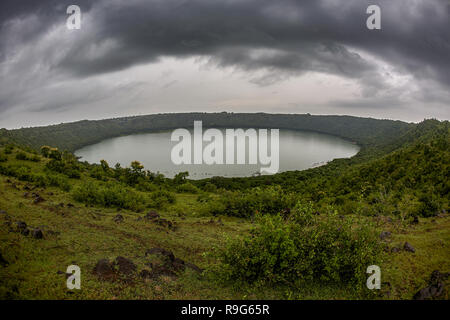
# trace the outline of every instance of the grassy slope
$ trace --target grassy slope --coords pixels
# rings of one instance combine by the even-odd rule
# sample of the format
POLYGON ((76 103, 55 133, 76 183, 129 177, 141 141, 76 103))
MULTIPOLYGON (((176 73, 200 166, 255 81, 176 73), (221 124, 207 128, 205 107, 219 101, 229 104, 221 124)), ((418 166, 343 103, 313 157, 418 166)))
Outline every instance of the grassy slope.
MULTIPOLYGON (((28 225, 42 227, 46 239, 37 240, 9 231, 4 214, 0 214, 0 252, 10 264, 6 267, 0 267, 0 298, 45 299, 234 299, 248 298, 283 299, 289 298, 302 299, 339 299, 358 298, 348 288, 311 285, 294 290, 286 287, 266 288, 236 288, 219 285, 190 271, 186 271, 176 281, 165 277, 158 281, 138 280, 131 284, 103 282, 97 279, 91 272, 95 264, 101 258, 112 259, 120 255, 132 259, 141 270, 146 262, 144 250, 154 247, 163 247, 173 251, 177 257, 204 267, 213 262, 203 255, 214 246, 223 244, 224 235, 239 236, 250 230, 251 221, 229 217, 221 217, 224 225, 212 222, 210 217, 201 217, 196 195, 177 194, 177 203, 167 207, 160 212, 163 217, 178 223, 177 231, 170 231, 149 222, 135 220, 144 214, 122 210, 125 221, 119 225, 112 221, 118 210, 84 206, 73 201, 68 193, 55 188, 33 190, 47 200, 37 205, 24 196, 27 183, 0 175, 0 210, 5 210, 13 221, 25 221, 28 225), (65 276, 56 272, 63 271, 72 263, 79 265, 82 271, 82 290, 71 293, 65 288, 65 276), (67 206, 68 202, 76 205, 72 208, 67 206)), ((405 252, 385 254, 385 262, 381 263, 383 282, 390 282, 391 288, 387 293, 388 285, 383 285, 382 298, 410 299, 418 289, 422 288, 433 270, 449 271, 450 217, 421 218, 419 225, 402 224, 398 219, 391 222, 379 218, 379 230, 393 231, 391 246, 408 241, 417 249, 415 254, 405 252)), ((42 171, 44 160, 38 163, 17 161, 14 153, 8 156, 10 162, 25 163, 36 172, 42 171)), ((83 177, 81 181, 71 180, 72 184, 82 183, 91 178, 83 177)))

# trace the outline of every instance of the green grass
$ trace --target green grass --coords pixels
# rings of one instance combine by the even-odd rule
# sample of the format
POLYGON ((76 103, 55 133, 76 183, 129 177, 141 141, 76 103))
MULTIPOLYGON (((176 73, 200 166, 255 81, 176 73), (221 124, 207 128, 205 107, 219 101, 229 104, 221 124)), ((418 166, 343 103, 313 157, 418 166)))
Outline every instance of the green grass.
MULTIPOLYGON (((368 299, 410 299, 420 289, 424 287, 433 270, 450 271, 450 217, 421 218, 418 225, 404 223, 394 217, 391 223, 377 217, 368 218, 378 222, 377 231, 392 231, 392 236, 387 242, 389 246, 402 246, 406 240, 415 247, 416 252, 385 253, 381 266, 383 287, 379 292, 357 292, 352 288, 337 284, 325 285, 318 283, 289 284, 269 286, 262 284, 237 286, 217 282, 208 275, 200 275, 188 270, 175 279, 163 277, 158 280, 143 280, 138 277, 131 283, 101 281, 92 272, 97 261, 104 258, 112 260, 120 255, 132 260, 138 267, 138 272, 146 267, 145 251, 153 247, 161 247, 173 251, 175 256, 204 268, 217 263, 208 253, 215 247, 224 247, 226 237, 242 237, 252 229, 252 220, 227 216, 213 217, 204 210, 204 204, 197 201, 198 194, 181 193, 176 195, 176 202, 158 210, 162 217, 176 223, 178 229, 170 230, 145 220, 139 220, 148 210, 139 213, 128 210, 90 206, 74 201, 71 194, 56 187, 37 188, 32 191, 25 190, 31 183, 0 175, 0 210, 6 211, 13 221, 24 221, 30 226, 43 229, 45 239, 39 240, 10 231, 4 214, 0 214, 0 252, 9 265, 5 267, 0 266, 0 299, 368 299), (72 263, 81 267, 82 290, 68 291, 65 276, 56 272, 63 271, 72 263), (46 200, 36 205, 31 197, 24 197, 24 192, 36 192, 46 200), (124 222, 117 224, 113 220, 118 213, 123 214, 124 222)), ((46 161, 43 157, 40 162, 16 160, 14 152, 6 156, 8 163, 30 166, 32 172, 43 172, 46 161)), ((94 180, 83 173, 81 179, 69 179, 72 187, 94 180)), ((214 199, 221 194, 210 194, 214 199)), ((448 299, 448 292, 441 298, 448 299)))

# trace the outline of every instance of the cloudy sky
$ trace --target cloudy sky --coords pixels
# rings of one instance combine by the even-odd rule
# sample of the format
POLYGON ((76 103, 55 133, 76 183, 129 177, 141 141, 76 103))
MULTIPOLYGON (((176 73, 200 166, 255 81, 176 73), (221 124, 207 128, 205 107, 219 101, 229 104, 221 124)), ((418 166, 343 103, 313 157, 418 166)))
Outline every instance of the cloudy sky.
POLYGON ((10 128, 49 124, 79 120, 166 112, 217 111, 330 114, 344 114, 415 121, 427 118, 450 119, 450 0, 164 0, 28 0, 2 0, 0 4, 0 127, 10 128), (381 7, 381 30, 369 30, 366 26, 367 8, 371 3, 381 7), (66 9, 71 4, 79 5, 82 13, 80 30, 68 30, 66 9))

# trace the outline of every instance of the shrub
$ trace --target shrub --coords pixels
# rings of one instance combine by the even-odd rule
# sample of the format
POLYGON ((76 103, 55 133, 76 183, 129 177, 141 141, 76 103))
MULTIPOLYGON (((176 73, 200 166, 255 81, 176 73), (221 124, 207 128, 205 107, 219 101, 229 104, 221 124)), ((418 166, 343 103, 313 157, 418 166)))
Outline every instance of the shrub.
POLYGON ((74 161, 67 161, 52 159, 46 164, 46 168, 51 171, 61 173, 69 177, 70 178, 79 179, 81 176, 81 169, 80 164, 74 161))
POLYGON ((50 150, 48 157, 55 160, 60 160, 62 159, 62 155, 60 151, 56 148, 54 148, 50 150))
POLYGON ((188 182, 181 184, 176 187, 176 191, 179 193, 188 193, 195 194, 199 193, 199 189, 195 186, 188 182))
POLYGON ((213 184, 209 182, 208 182, 203 186, 203 190, 206 192, 210 192, 213 193, 217 192, 217 188, 216 185, 213 184))
POLYGON ((176 199, 174 195, 170 192, 163 190, 158 190, 160 191, 153 192, 149 198, 153 201, 152 206, 156 208, 161 208, 166 205, 175 203, 176 199))
POLYGON ((295 205, 296 201, 295 195, 285 192, 278 186, 270 186, 272 187, 261 188, 259 187, 251 189, 245 192, 234 192, 228 191, 219 199, 215 203, 211 203, 211 213, 215 215, 221 215, 221 214, 240 217, 250 217, 256 214, 276 214, 295 205))
POLYGON ((199 194, 196 200, 197 202, 201 203, 205 203, 209 202, 213 199, 211 195, 206 193, 203 193, 199 194))
POLYGON ((29 161, 38 162, 40 161, 40 158, 36 155, 29 157, 25 152, 21 151, 16 154, 16 159, 19 160, 29 161))
POLYGON ((146 199, 141 195, 130 189, 115 183, 110 182, 106 183, 89 182, 81 185, 75 188, 72 193, 72 197, 77 201, 91 205, 99 205, 105 207, 114 207, 138 211, 144 207, 146 203, 146 199))
POLYGON ((27 155, 23 152, 18 152, 16 155, 16 159, 19 160, 28 160, 28 159, 27 155))
POLYGON ((4 151, 5 154, 11 154, 14 149, 14 146, 10 144, 9 144, 5 146, 4 151))
POLYGON ((97 180, 104 181, 108 180, 107 179, 104 169, 100 166, 94 165, 91 169, 89 173, 89 176, 97 180))
POLYGON ((289 216, 273 215, 266 215, 258 217, 258 224, 250 233, 242 239, 229 239, 224 249, 216 249, 213 255, 219 260, 218 266, 210 268, 211 274, 218 280, 227 282, 234 281, 240 283, 267 283, 272 284, 289 283, 293 284, 307 281, 330 282, 349 284, 353 284, 360 287, 365 284, 366 276, 365 272, 368 265, 378 264, 381 251, 377 235, 372 227, 366 223, 358 224, 348 217, 344 220, 340 219, 335 212, 324 218, 314 215, 312 205, 306 205, 298 204, 289 216))
POLYGON ((70 191, 70 185, 67 178, 64 176, 56 174, 37 174, 33 173, 30 167, 21 165, 13 164, 15 165, 4 166, 0 166, 0 174, 14 177, 22 181, 32 182, 34 184, 40 187, 44 187, 51 186, 58 187, 65 191, 70 191))
POLYGON ((44 157, 48 158, 50 153, 51 147, 47 146, 42 146, 40 149, 41 153, 44 157))

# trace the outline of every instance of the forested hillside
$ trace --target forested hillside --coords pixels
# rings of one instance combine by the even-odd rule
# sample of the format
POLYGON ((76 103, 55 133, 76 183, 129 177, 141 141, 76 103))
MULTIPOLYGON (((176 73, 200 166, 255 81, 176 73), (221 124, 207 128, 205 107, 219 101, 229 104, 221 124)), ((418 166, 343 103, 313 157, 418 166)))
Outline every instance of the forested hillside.
POLYGON ((49 127, 2 131, 0 148, 0 298, 101 299, 249 299, 448 299, 447 285, 450 268, 450 220, 449 216, 450 158, 450 126, 448 121, 428 120, 418 124, 360 118, 253 114, 181 114, 80 122, 49 127), (250 178, 220 178, 192 181, 186 173, 180 173, 173 179, 148 171, 136 160, 129 167, 113 166, 104 161, 99 164, 81 163, 69 150, 115 135, 182 127, 201 119, 208 126, 243 127, 245 123, 257 123, 261 126, 318 131, 341 136, 359 143, 363 147, 361 153, 350 159, 339 159, 319 168, 250 178), (83 290, 69 293, 65 287, 64 269, 75 262, 83 271, 83 290), (370 292, 365 285, 367 265, 380 265, 383 273, 382 290, 370 292))
POLYGON ((12 130, 0 129, 0 137, 6 137, 20 144, 29 146, 37 150, 43 145, 49 145, 72 152, 84 146, 99 142, 107 138, 131 134, 189 127, 193 126, 194 121, 203 121, 203 127, 247 128, 245 127, 290 129, 314 131, 339 136, 365 146, 385 145, 393 141, 414 125, 399 121, 370 119, 345 116, 321 116, 286 114, 266 114, 262 113, 252 114, 228 113, 187 113, 185 114, 163 114, 122 118, 94 121, 82 121, 45 127, 27 128, 12 130))

